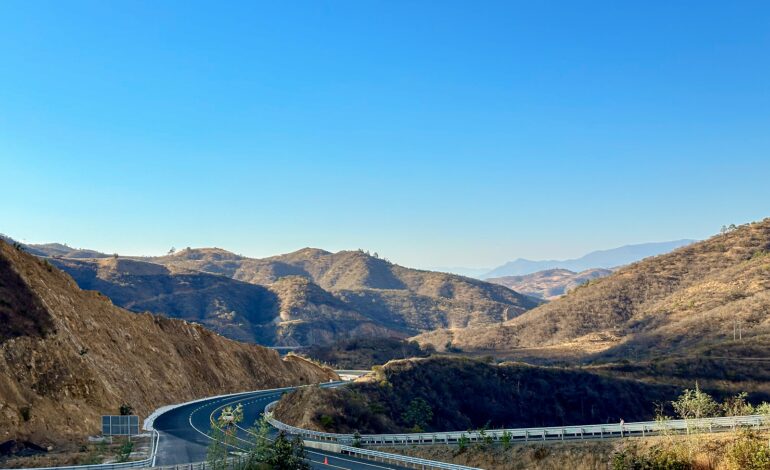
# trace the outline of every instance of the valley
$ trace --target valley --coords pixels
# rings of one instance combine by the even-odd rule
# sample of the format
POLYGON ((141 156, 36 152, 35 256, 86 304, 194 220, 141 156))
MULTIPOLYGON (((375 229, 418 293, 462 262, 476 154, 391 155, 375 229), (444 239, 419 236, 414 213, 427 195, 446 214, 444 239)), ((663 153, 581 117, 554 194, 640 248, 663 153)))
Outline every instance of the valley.
POLYGON ((455 275, 405 268, 360 251, 329 252, 308 248, 284 255, 261 259, 246 258, 220 249, 186 249, 161 257, 135 257, 109 256, 90 250, 76 250, 57 244, 26 246, 28 251, 44 258, 73 277, 82 289, 98 291, 107 296, 117 305, 136 312, 149 312, 199 323, 230 338, 273 346, 305 346, 331 343, 339 339, 363 337, 385 337, 404 338, 438 328, 493 324, 512 318, 540 304, 541 300, 520 294, 505 287, 455 275))

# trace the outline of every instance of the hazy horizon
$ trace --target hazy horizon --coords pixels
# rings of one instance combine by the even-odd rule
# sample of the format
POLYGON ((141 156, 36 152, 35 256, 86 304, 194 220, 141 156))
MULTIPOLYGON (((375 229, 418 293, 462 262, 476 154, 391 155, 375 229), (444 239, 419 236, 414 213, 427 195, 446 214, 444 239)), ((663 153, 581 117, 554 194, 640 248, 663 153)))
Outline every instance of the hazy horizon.
POLYGON ((0 231, 0 235, 8 237, 16 241, 32 245, 41 245, 53 243, 59 243, 75 249, 87 249, 109 254, 116 253, 123 256, 132 257, 145 257, 162 256, 168 254, 173 247, 176 253, 189 247, 193 249, 212 248, 218 248, 250 258, 264 258, 294 252, 306 248, 314 248, 334 252, 343 251, 362 250, 403 266, 420 269, 449 272, 476 277, 504 264, 513 261, 521 259, 532 261, 561 261, 579 258, 585 255, 599 251, 610 250, 627 246, 688 240, 698 240, 685 238, 677 239, 630 243, 614 246, 610 246, 593 249, 570 256, 558 258, 554 257, 534 258, 529 258, 525 256, 519 256, 507 259, 500 259, 487 266, 436 265, 424 266, 412 265, 401 262, 376 249, 370 249, 366 247, 351 247, 336 249, 331 249, 321 246, 305 246, 274 253, 256 255, 232 249, 226 246, 216 245, 197 246, 187 245, 172 245, 169 249, 159 252, 130 252, 104 248, 100 248, 57 240, 32 240, 16 237, 11 234, 0 231))

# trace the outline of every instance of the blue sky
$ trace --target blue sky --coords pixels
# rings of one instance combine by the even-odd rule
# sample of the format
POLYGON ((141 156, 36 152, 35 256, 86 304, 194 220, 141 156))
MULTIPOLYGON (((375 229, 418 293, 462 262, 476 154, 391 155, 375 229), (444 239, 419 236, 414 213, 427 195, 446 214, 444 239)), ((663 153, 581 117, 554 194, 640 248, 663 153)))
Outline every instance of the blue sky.
POLYGON ((252 256, 265 256, 313 245, 332 250, 366 248, 407 266, 492 266, 517 257, 560 258, 630 243, 710 236, 722 225, 770 217, 770 2, 522 2, 314 1, 258 2, 138 1, 48 2, 3 0, 0 7, 0 232, 31 242, 54 241, 126 254, 158 254, 173 246, 218 246, 252 256))

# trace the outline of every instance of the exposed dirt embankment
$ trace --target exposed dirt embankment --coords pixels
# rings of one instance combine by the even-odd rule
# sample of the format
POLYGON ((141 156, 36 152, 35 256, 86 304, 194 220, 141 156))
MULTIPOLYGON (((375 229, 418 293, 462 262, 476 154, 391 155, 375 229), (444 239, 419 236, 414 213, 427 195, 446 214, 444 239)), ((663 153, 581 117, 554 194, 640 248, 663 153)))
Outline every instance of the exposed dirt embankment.
POLYGON ((322 382, 337 378, 335 372, 293 355, 282 360, 275 351, 258 346, 232 341, 191 323, 143 314, 133 314, 114 306, 106 297, 94 292, 81 291, 71 278, 54 267, 5 243, 0 242, 0 369, 0 442, 11 439, 28 440, 45 444, 98 432, 100 414, 115 414, 122 403, 130 403, 139 415, 145 415, 160 406, 221 393, 322 382))
POLYGON ((578 369, 539 367, 518 363, 493 364, 476 360, 440 357, 392 361, 349 386, 333 389, 305 388, 284 396, 275 411, 277 419, 293 425, 322 431, 371 433, 408 431, 418 428, 428 431, 439 431, 511 427, 550 426, 644 420, 653 418, 656 402, 665 402, 676 397, 678 391, 673 387, 649 385, 638 381, 612 378, 578 369))

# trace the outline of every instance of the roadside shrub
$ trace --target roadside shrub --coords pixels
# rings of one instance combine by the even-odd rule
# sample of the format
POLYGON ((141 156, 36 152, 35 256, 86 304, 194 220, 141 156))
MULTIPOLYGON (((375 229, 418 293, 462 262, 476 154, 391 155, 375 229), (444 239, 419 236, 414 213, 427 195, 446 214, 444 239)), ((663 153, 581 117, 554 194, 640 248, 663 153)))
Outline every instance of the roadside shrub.
POLYGON ((460 454, 466 451, 468 447, 469 441, 470 441, 468 437, 463 433, 458 440, 458 446, 456 454, 460 454))
POLYGON ((320 416, 319 421, 322 426, 326 429, 330 429, 333 425, 334 423, 334 419, 330 416, 325 414, 320 416))
POLYGON ((770 470, 770 448, 768 448, 767 442, 763 439, 755 432, 751 430, 743 430, 739 432, 737 439, 728 447, 726 454, 726 461, 727 465, 730 470, 770 470))
POLYGON ((19 409, 21 415, 23 420, 26 422, 30 420, 31 418, 31 407, 29 406, 24 406, 19 409))
POLYGON ((126 462, 128 461, 133 450, 134 444, 131 440, 126 440, 121 446, 118 450, 117 455, 117 462, 126 462))

